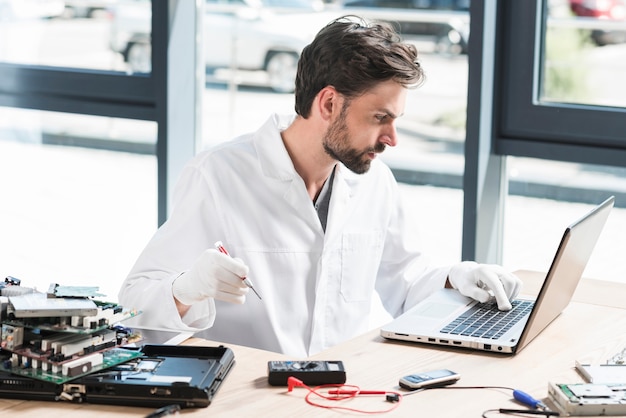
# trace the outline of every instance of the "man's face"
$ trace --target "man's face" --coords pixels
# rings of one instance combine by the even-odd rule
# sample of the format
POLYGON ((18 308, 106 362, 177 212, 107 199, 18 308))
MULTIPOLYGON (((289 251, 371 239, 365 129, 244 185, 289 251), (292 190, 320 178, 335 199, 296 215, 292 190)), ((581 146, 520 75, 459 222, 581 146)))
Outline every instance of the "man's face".
POLYGON ((358 174, 363 174, 369 170, 371 163, 378 153, 382 153, 387 145, 395 146, 397 142, 396 132, 394 124, 396 118, 403 113, 406 94, 406 89, 394 81, 387 81, 361 96, 356 98, 349 102, 344 100, 339 114, 331 123, 323 139, 323 145, 326 153, 334 159, 341 162, 352 171, 358 174))

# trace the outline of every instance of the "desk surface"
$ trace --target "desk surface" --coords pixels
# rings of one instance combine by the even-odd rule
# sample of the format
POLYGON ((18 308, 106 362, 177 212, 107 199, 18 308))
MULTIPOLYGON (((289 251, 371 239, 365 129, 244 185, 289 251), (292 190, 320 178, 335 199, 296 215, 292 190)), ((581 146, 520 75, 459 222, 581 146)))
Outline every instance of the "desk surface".
MULTIPOLYGON (((417 344, 387 341, 375 330, 312 357, 315 360, 342 360, 347 371, 347 383, 360 386, 364 390, 396 390, 399 377, 412 373, 440 368, 449 368, 461 374, 461 379, 455 386, 505 386, 520 389, 540 399, 547 397, 547 382, 564 383, 583 382, 573 367, 576 359, 592 363, 602 363, 626 347, 626 336, 624 332, 610 333, 609 329, 626 330, 626 284, 593 280, 582 280, 573 300, 560 316, 521 352, 514 356, 472 352, 454 348, 443 348, 417 344)), ((208 408, 184 410, 183 416, 286 417, 352 416, 361 414, 325 410, 308 405, 305 401, 306 389, 297 388, 289 394, 284 387, 272 387, 267 384, 267 362, 271 360, 294 360, 283 355, 229 344, 235 353, 236 363, 213 402, 208 408)), ((518 404, 512 401, 511 391, 500 389, 437 389, 413 394, 404 398, 396 410, 383 415, 398 417, 480 417, 485 410, 501 408, 520 408, 518 404)), ((40 402, 0 399, 0 412, 19 417, 61 417, 65 418, 97 416, 126 417, 142 417, 150 413, 152 409, 54 402, 40 402)), ((382 395, 360 397, 340 405, 367 410, 384 410, 391 406, 382 395)), ((533 289, 541 276, 525 272, 523 276, 528 289, 533 289)), ((216 345, 206 340, 192 339, 186 344, 199 345, 216 345)))

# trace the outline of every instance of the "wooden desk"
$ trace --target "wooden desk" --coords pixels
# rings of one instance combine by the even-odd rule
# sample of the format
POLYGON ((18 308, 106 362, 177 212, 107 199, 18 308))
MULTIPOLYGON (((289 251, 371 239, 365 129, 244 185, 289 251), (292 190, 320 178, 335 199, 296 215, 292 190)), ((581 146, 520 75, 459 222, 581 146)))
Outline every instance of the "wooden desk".
MULTIPOLYGON (((450 368, 463 376, 456 386, 506 386, 520 389, 538 398, 546 398, 548 381, 559 383, 575 383, 583 381, 573 368, 576 359, 600 364, 626 347, 626 285, 602 281, 582 280, 572 302, 550 326, 523 350, 515 356, 471 352, 452 348, 437 348, 425 345, 385 341, 375 330, 312 357, 317 360, 342 360, 347 371, 348 383, 357 385, 366 390, 395 390, 399 377, 411 373, 439 368, 450 368)), ((305 401, 306 389, 297 388, 289 394, 285 388, 268 386, 267 381, 267 361, 292 359, 279 354, 238 346, 229 345, 235 352, 236 364, 211 405, 207 408, 183 411, 182 416, 250 417, 294 417, 363 416, 360 414, 325 410, 308 405, 305 401)), ((426 391, 405 397, 397 409, 385 415, 394 417, 455 418, 480 417, 485 410, 505 407, 520 408, 512 399, 511 391, 497 389, 446 389, 426 391)), ((150 413, 152 409, 81 404, 23 401, 0 399, 0 413, 13 417, 61 417, 65 418, 98 416, 123 417, 142 417, 150 413)), ((389 407, 383 395, 359 397, 342 405, 363 409, 380 410, 389 407)), ((542 277, 524 272, 525 287, 531 290, 542 277)), ((216 345, 205 340, 193 339, 187 343, 194 345, 216 345)), ((487 417, 503 416, 495 413, 487 417)))

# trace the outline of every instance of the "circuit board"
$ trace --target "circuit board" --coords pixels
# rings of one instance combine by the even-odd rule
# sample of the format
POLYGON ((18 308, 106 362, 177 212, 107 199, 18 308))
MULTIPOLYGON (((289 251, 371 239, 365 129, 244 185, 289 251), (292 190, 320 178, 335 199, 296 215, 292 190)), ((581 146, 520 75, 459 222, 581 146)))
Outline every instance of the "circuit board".
POLYGON ((96 307, 96 314, 88 316, 56 317, 6 318, 1 323, 18 327, 34 328, 44 331, 62 332, 85 334, 91 334, 108 328, 112 325, 134 317, 142 313, 134 309, 127 309, 117 304, 97 301, 93 301, 96 307))
MULTIPOLYGON (((66 376, 61 372, 49 370, 44 370, 40 368, 25 367, 21 365, 17 365, 13 366, 11 360, 4 360, 2 368, 15 374, 48 382, 59 384, 65 383, 82 376, 101 371, 134 359, 139 357, 143 354, 137 350, 131 350, 120 348, 115 348, 100 352, 80 357, 79 361, 72 366, 68 366, 68 372, 66 376)), ((12 358, 17 355, 13 354, 12 358)))
POLYGON ((41 293, 31 289, 21 287, 18 279, 8 277, 0 291, 0 353, 3 358, 0 370, 9 371, 14 374, 53 383, 64 383, 84 375, 100 371, 130 360, 138 356, 137 351, 120 348, 130 342, 134 332, 118 324, 141 313, 136 310, 126 308, 115 303, 97 301, 91 298, 98 295, 96 287, 69 287, 52 284, 47 293, 41 293))

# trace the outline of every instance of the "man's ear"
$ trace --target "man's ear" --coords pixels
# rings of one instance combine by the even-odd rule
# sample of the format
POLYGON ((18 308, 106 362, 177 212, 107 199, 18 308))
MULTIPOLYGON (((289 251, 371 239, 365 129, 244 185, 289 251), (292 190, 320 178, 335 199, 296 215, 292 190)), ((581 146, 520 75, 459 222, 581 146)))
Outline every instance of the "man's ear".
POLYGON ((340 109, 340 95, 333 86, 327 86, 318 93, 316 104, 320 115, 324 120, 329 121, 332 119, 332 115, 340 109))

